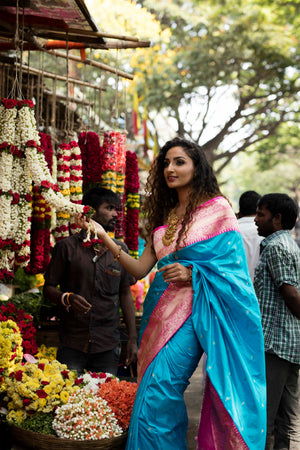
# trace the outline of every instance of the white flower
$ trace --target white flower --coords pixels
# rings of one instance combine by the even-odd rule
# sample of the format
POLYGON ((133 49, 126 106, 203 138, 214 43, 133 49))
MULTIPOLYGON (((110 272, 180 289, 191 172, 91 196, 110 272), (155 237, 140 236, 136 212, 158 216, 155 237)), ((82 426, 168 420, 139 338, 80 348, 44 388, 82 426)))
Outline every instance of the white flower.
POLYGON ((0 143, 2 143, 6 142, 10 145, 14 145, 18 146, 15 137, 16 119, 17 113, 17 109, 15 106, 14 108, 8 109, 1 109, 2 114, 0 116, 0 143))

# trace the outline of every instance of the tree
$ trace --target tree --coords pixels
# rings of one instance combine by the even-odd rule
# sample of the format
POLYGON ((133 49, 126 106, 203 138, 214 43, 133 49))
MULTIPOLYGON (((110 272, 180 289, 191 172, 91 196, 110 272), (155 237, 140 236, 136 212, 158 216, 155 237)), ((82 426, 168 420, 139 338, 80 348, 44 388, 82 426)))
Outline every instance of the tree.
MULTIPOLYGON (((230 162, 234 156, 245 151, 252 151, 275 142, 278 150, 285 151, 280 142, 282 124, 288 123, 294 126, 299 124, 299 74, 300 64, 298 19, 294 18, 293 11, 299 10, 299 1, 285 3, 283 0, 258 2, 253 0, 206 1, 196 2, 179 0, 170 2, 166 0, 157 1, 145 0, 140 3, 154 13, 164 28, 171 30, 170 42, 167 47, 160 47, 157 64, 146 64, 146 70, 139 70, 136 83, 140 92, 147 90, 146 99, 150 110, 160 113, 165 110, 176 124, 176 132, 201 144, 210 160, 214 165, 217 173, 221 172, 230 162), (288 22, 284 17, 285 11, 289 11, 288 22), (228 108, 224 102, 223 97, 227 98, 228 108), (168 58, 163 57, 168 51, 168 58)), ((136 66, 141 67, 143 56, 136 54, 136 66)))

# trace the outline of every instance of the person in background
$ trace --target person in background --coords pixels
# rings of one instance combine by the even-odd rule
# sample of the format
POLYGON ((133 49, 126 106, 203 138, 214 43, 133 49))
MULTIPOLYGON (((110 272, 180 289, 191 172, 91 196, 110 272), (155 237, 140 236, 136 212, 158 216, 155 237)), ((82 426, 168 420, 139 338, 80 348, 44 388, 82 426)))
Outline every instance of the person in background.
POLYGON ((257 203, 261 196, 257 192, 253 191, 246 191, 240 196, 239 201, 239 205, 238 222, 244 245, 245 248, 248 266, 250 276, 253 282, 254 276, 254 271, 259 259, 260 248, 260 244, 262 237, 258 235, 257 228, 254 221, 255 216, 256 212, 257 203))
MULTIPOLYGON (((136 280, 127 272, 100 241, 86 241, 86 232, 82 229, 80 232, 56 243, 50 263, 45 274, 44 296, 47 300, 60 305, 60 344, 57 354, 57 359, 80 374, 85 370, 96 372, 106 372, 116 375, 120 356, 119 308, 120 304, 128 333, 127 357, 126 366, 136 361, 137 342, 134 307, 130 287, 136 280)), ((83 198, 82 204, 91 206, 96 212, 94 218, 95 222, 100 223, 106 231, 113 231, 116 223, 119 198, 115 193, 107 189, 96 187, 86 192, 83 198)), ((113 240, 126 254, 128 249, 122 241, 113 240)))
POLYGON ((295 226, 298 215, 298 207, 288 195, 279 193, 272 193, 262 196, 258 203, 255 219, 259 235, 264 238, 261 244, 262 252, 255 272, 254 285, 258 300, 260 305, 265 346, 266 373, 267 385, 267 431, 266 450, 270 450, 273 430, 275 440, 274 449, 300 449, 300 310, 300 250, 289 231, 295 226))
MULTIPOLYGON (((147 244, 139 261, 131 257, 109 237, 103 228, 80 215, 76 219, 79 225, 88 229, 95 226, 98 236, 118 261, 137 279, 141 279, 157 264, 158 270, 148 292, 143 306, 138 357, 138 389, 131 418, 126 448, 130 450, 170 450, 187 448, 186 437, 188 420, 184 398, 184 392, 204 350, 207 355, 207 379, 198 436, 198 449, 233 450, 241 449, 262 450, 265 444, 266 416, 266 397, 263 337, 259 307, 248 272, 246 258, 235 215, 229 203, 220 191, 216 178, 203 150, 196 144, 181 138, 174 138, 162 147, 153 165, 149 175, 143 209, 147 218, 147 244)), ((199 413, 201 401, 199 391, 199 413)))

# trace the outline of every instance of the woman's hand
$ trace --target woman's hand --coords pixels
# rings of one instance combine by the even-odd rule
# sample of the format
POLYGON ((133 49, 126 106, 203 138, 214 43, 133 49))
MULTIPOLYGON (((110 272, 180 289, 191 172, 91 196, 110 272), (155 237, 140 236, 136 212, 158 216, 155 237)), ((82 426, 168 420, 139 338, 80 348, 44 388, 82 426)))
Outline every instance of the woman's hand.
POLYGON ((163 277, 165 282, 191 282, 192 269, 190 267, 186 267, 179 263, 175 263, 164 266, 157 271, 159 272, 163 272, 163 277))
POLYGON ((99 223, 92 219, 88 220, 84 214, 75 214, 75 223, 80 227, 83 229, 88 230, 89 228, 95 232, 100 240, 106 233, 104 229, 99 223))

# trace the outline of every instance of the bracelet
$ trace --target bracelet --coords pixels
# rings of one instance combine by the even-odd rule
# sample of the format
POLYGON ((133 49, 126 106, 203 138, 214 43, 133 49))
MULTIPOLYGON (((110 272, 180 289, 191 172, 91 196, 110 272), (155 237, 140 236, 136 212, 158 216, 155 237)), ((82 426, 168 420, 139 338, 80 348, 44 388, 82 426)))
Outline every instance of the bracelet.
POLYGON ((64 300, 67 294, 67 292, 66 292, 64 293, 63 293, 61 297, 61 301, 62 305, 66 307, 68 305, 66 305, 64 300))
POLYGON ((122 249, 121 245, 118 245, 118 252, 114 257, 114 261, 118 261, 120 257, 122 249))
POLYGON ((66 299, 67 306, 72 306, 70 305, 70 301, 69 298, 71 294, 72 296, 73 292, 69 292, 68 294, 67 292, 66 299))
POLYGON ((189 271, 189 277, 186 282, 188 284, 190 284, 192 281, 192 267, 190 266, 188 267, 189 271))
POLYGON ((71 306, 70 303, 70 302, 69 298, 72 293, 73 295, 73 292, 67 292, 63 293, 61 297, 61 301, 62 305, 66 307, 67 308, 71 306), (65 300, 66 297, 66 302, 65 300))

